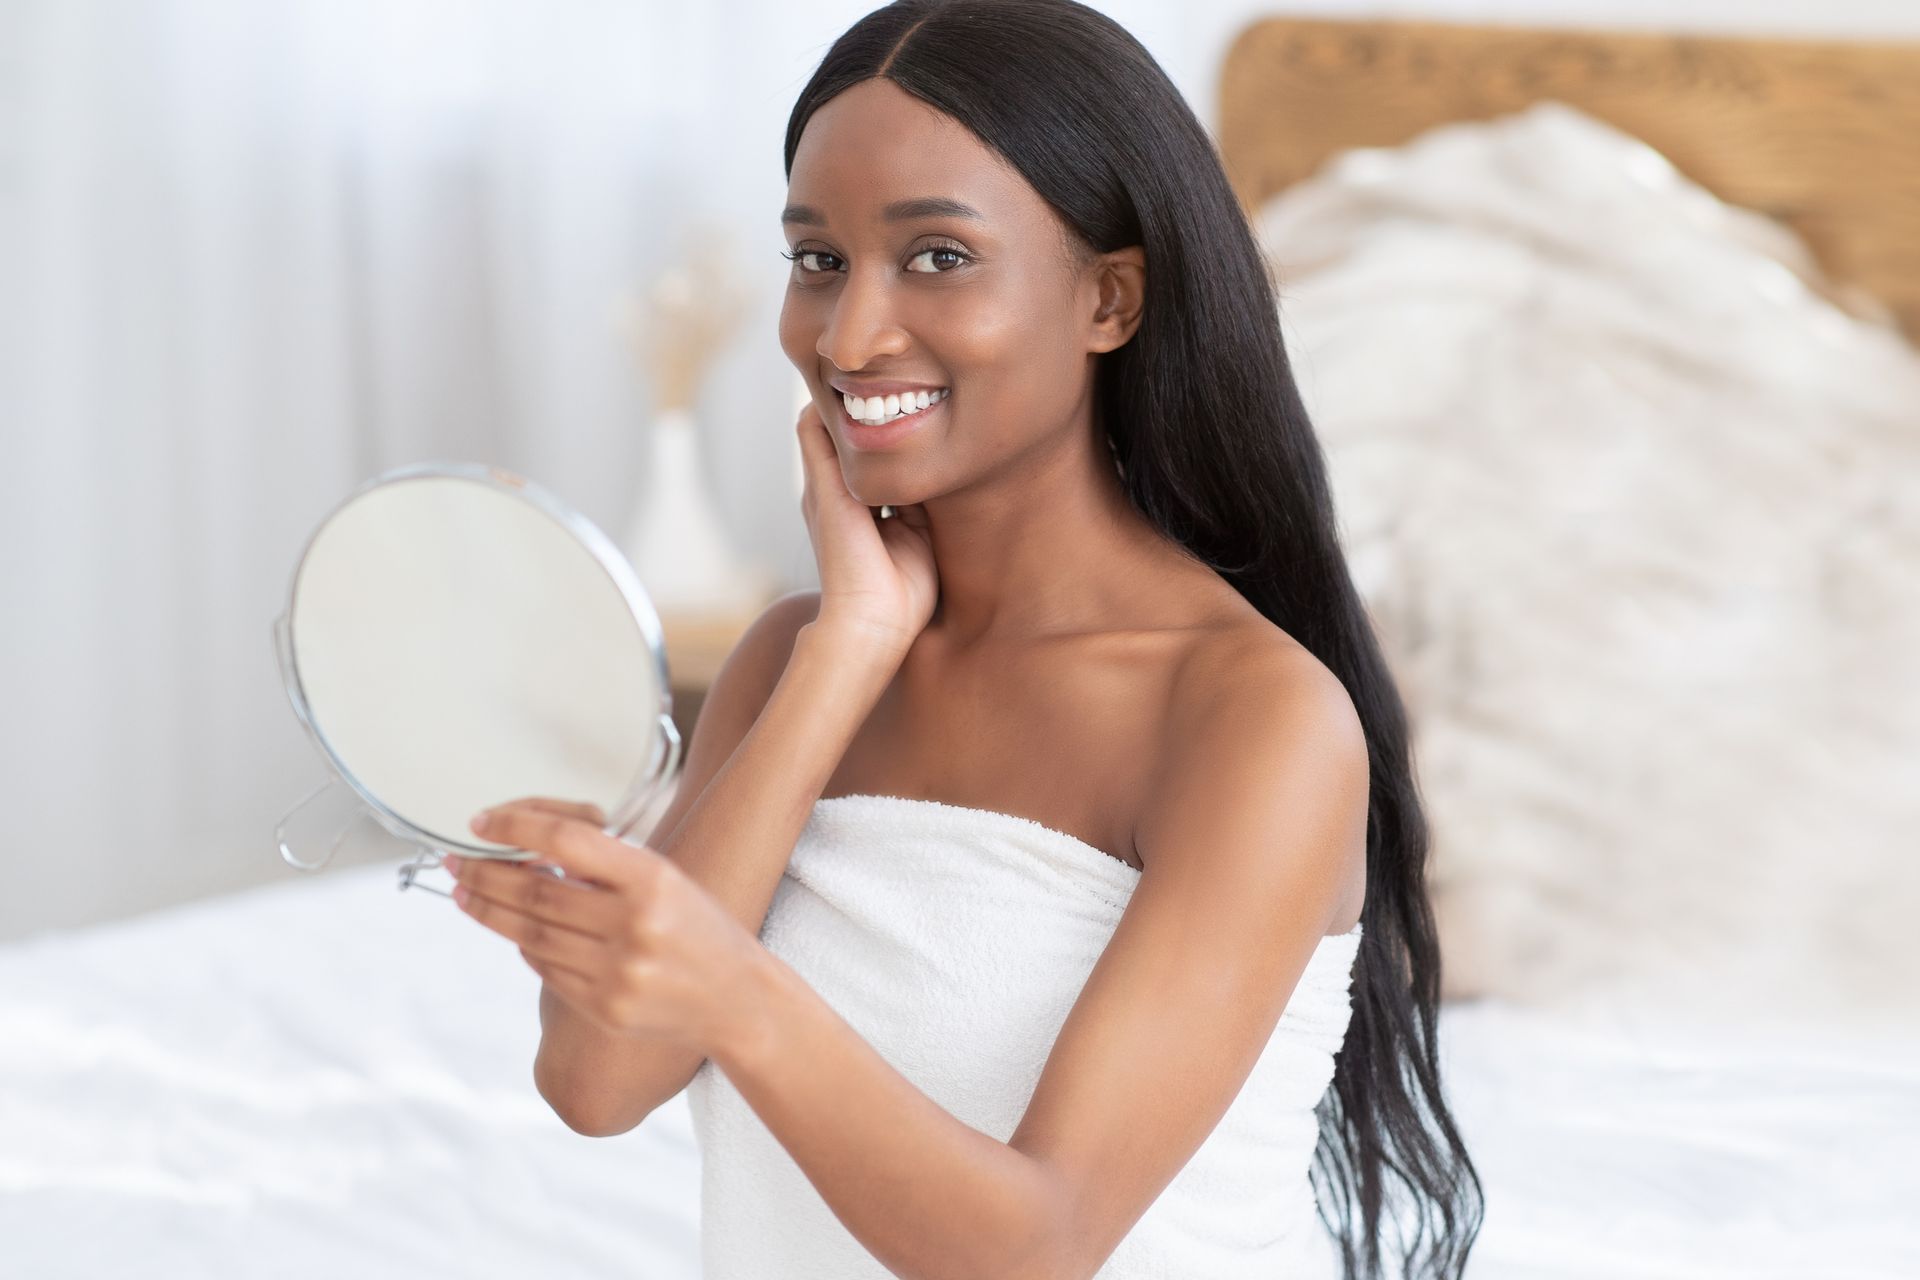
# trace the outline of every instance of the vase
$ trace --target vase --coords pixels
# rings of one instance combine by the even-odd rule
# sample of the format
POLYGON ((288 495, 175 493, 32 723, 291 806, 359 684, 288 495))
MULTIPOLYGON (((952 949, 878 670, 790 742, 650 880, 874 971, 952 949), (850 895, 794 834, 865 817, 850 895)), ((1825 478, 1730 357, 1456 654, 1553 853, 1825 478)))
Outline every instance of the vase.
POLYGON ((663 622, 724 622, 757 611, 770 594, 770 575, 740 559, 706 480, 701 461, 701 436, 690 410, 678 408, 661 411, 653 426, 649 459, 643 473, 641 492, 623 548, 663 622))

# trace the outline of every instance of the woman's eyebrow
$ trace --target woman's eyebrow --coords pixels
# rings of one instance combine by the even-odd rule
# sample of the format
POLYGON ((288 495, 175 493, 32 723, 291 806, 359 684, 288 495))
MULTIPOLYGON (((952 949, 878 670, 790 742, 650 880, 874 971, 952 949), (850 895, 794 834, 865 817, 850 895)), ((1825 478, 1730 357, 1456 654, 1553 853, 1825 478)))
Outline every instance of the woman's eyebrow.
MULTIPOLYGON (((890 223, 920 218, 947 217, 983 220, 983 215, 976 209, 960 201, 943 197, 920 197, 900 200, 889 204, 882 210, 883 218, 890 223)), ((814 207, 794 203, 782 210, 782 225, 793 224, 816 227, 825 225, 824 215, 814 207)))

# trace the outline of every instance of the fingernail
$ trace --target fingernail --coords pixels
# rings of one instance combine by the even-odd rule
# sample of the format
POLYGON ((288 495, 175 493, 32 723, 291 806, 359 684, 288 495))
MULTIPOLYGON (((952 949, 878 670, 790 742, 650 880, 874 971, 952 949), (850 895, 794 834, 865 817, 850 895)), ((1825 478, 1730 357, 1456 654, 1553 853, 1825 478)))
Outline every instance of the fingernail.
POLYGON ((450 873, 457 875, 461 865, 461 860, 457 855, 447 854, 444 859, 444 865, 450 873))
POLYGON ((491 810, 482 810, 473 816, 470 820, 470 827, 477 831, 483 829, 487 824, 490 818, 491 810))

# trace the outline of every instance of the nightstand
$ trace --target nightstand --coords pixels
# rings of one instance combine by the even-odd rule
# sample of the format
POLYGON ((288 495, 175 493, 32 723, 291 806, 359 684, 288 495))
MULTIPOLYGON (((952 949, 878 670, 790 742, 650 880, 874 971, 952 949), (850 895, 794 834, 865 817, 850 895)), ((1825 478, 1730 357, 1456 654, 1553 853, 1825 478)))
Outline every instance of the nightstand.
POLYGON ((722 664, 759 613, 778 596, 776 592, 750 610, 736 614, 662 615, 661 622, 666 642, 668 667, 672 685, 673 719, 681 736, 683 752, 690 741, 701 705, 722 664))

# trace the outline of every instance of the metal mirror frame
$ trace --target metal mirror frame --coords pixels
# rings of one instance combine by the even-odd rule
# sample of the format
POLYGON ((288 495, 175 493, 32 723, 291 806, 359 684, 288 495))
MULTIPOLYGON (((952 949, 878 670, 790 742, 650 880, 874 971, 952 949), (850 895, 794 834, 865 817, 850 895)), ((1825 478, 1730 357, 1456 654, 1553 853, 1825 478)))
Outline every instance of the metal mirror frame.
MULTIPOLYGON (((317 862, 303 862, 291 849, 286 830, 296 817, 324 795, 344 784, 358 801, 364 817, 370 815, 393 836, 420 847, 414 858, 398 869, 400 891, 413 886, 448 898, 452 895, 417 879, 422 872, 440 867, 444 851, 464 857, 523 862, 538 856, 530 851, 488 848, 440 837, 403 818, 366 787, 338 756, 315 720, 302 683, 291 631, 291 620, 301 574, 315 542, 335 517, 370 491, 392 484, 425 479, 460 479, 488 485, 505 494, 529 502, 572 535, 592 554, 625 602, 653 656, 661 701, 656 720, 656 747, 648 763, 607 816, 604 832, 622 838, 645 815, 674 775, 681 756, 681 738, 672 717, 672 697, 663 626, 631 565, 611 540, 597 526, 542 487, 510 471, 483 463, 435 461, 409 464, 385 471, 361 483, 327 513, 308 537, 296 559, 284 608, 271 627, 284 689, 300 723, 335 776, 298 803, 276 824, 276 842, 282 859, 300 871, 317 871, 328 863, 354 820, 343 824, 317 862)), ((533 869, 560 877, 558 868, 542 866, 533 869)))

